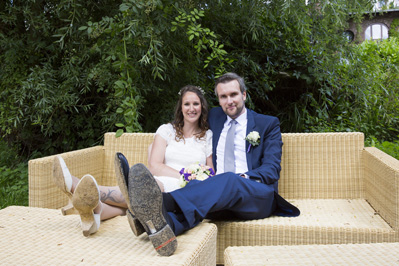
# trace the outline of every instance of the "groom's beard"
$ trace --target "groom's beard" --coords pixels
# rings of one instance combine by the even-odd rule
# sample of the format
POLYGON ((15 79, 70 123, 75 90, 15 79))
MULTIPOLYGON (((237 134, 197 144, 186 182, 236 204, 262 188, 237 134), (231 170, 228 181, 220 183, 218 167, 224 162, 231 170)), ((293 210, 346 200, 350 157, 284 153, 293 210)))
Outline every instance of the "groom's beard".
POLYGON ((224 111, 230 118, 235 119, 243 113, 244 109, 244 104, 240 105, 235 104, 233 108, 230 109, 229 106, 227 107, 226 108, 224 111))

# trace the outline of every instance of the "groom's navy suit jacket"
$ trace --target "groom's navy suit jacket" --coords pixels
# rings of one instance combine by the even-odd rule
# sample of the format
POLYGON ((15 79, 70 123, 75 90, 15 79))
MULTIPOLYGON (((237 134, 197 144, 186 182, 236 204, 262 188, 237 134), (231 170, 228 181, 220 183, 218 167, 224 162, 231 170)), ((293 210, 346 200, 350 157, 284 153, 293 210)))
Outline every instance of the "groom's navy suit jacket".
MULTIPOLYGON (((248 169, 246 173, 251 180, 261 182, 274 190, 274 199, 276 204, 275 215, 284 216, 297 216, 301 213, 297 208, 288 202, 278 194, 278 181, 280 177, 282 149, 283 144, 281 135, 279 119, 275 117, 259 114, 251 110, 247 109, 247 134, 253 131, 257 131, 260 136, 260 143, 256 146, 252 146, 246 141, 246 154, 248 169)), ((220 135, 227 117, 221 107, 217 107, 210 110, 208 122, 213 133, 213 138, 212 142, 213 148, 213 164, 217 170, 216 157, 216 150, 220 135)))
MULTIPOLYGON (((250 177, 248 178, 273 186, 277 193, 279 176, 281 169, 280 165, 282 152, 282 143, 279 120, 276 117, 259 114, 251 110, 247 109, 247 134, 253 131, 257 131, 260 136, 260 141, 259 145, 255 146, 250 145, 248 141, 246 141, 246 155, 248 168, 248 172, 244 173, 250 177)), ((220 135, 227 117, 220 106, 215 108, 211 109, 209 116, 209 121, 210 127, 213 133, 213 138, 212 142, 213 148, 213 163, 215 168, 217 169, 216 158, 216 150, 220 135)))

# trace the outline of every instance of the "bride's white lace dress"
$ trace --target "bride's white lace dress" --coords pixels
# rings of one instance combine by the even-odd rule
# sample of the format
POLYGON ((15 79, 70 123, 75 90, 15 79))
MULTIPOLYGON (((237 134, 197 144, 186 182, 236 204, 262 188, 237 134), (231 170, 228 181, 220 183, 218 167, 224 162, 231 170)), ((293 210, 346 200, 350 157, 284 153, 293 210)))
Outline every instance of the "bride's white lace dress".
MULTIPOLYGON (((206 164, 206 158, 212 154, 212 131, 208 130, 205 137, 199 140, 194 137, 185 139, 178 142, 175 139, 175 131, 171 123, 162 125, 157 129, 156 133, 166 140, 167 144, 164 161, 166 165, 179 171, 193 163, 206 164)), ((180 188, 180 179, 164 176, 154 176, 164 184, 165 192, 169 192, 180 188)))

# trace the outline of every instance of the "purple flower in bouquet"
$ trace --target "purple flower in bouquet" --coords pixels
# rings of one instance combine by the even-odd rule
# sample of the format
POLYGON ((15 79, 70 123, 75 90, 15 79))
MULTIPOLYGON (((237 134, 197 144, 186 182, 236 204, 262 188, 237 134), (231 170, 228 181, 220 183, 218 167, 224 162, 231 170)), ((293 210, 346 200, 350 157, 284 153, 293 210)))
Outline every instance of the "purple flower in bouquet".
POLYGON ((192 164, 185 168, 182 168, 179 172, 181 176, 181 187, 183 187, 190 181, 195 179, 198 180, 202 181, 210 177, 211 176, 215 175, 215 174, 214 170, 210 167, 202 164, 192 164))

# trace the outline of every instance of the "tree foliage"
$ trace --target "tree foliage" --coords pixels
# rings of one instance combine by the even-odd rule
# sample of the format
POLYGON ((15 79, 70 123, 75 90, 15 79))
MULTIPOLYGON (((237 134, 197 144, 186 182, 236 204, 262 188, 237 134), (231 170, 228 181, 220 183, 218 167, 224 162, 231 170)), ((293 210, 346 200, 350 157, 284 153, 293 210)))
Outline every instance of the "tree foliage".
MULTIPOLYGON (((123 132, 152 131, 172 118, 174 105, 180 88, 188 83, 203 87, 211 106, 217 104, 212 92, 215 77, 227 71, 233 71, 243 76, 248 86, 249 106, 259 112, 279 116, 284 131, 364 130, 369 133, 393 138, 394 130, 382 128, 382 124, 370 124, 371 131, 357 125, 373 119, 372 114, 352 120, 349 114, 354 105, 357 113, 364 111, 359 95, 364 91, 370 96, 389 97, 385 94, 372 94, 377 87, 363 66, 361 52, 353 48, 342 35, 347 26, 349 14, 354 14, 355 21, 360 21, 362 12, 372 8, 371 0, 310 1, 308 6, 305 1, 287 0, 259 1, 239 0, 231 1, 111 0, 84 1, 80 0, 8 0, 0 2, 0 135, 19 150, 19 154, 33 157, 87 147, 101 142, 104 132, 111 131, 123 132), (342 59, 356 58, 351 64, 357 66, 345 68, 342 59)), ((393 104, 385 115, 384 123, 396 123, 393 104)), ((396 81, 380 77, 386 91, 391 86, 396 85, 396 81)), ((385 101, 378 102, 386 107, 385 101)), ((385 74, 381 68, 378 73, 385 74)))
POLYGON ((309 95, 307 99, 312 107, 301 110, 305 115, 304 123, 309 131, 357 131, 364 132, 369 138, 376 137, 380 140, 394 141, 399 133, 399 104, 397 100, 399 96, 399 39, 391 38, 381 42, 366 41, 353 47, 345 53, 337 54, 337 63, 333 65, 324 65, 319 69, 324 72, 324 85, 319 90, 318 96, 309 95))
POLYGON ((89 19, 99 20, 107 14, 120 12, 114 1, 20 1, 2 1, 0 21, 0 69, 1 100, 0 105, 1 136, 17 146, 21 154, 29 155, 36 151, 48 154, 84 147, 99 142, 101 134, 105 130, 113 130, 112 123, 116 118, 115 110, 118 102, 112 93, 112 85, 115 78, 111 66, 98 61, 100 53, 93 48, 94 43, 78 30, 79 25, 86 24, 89 19))

